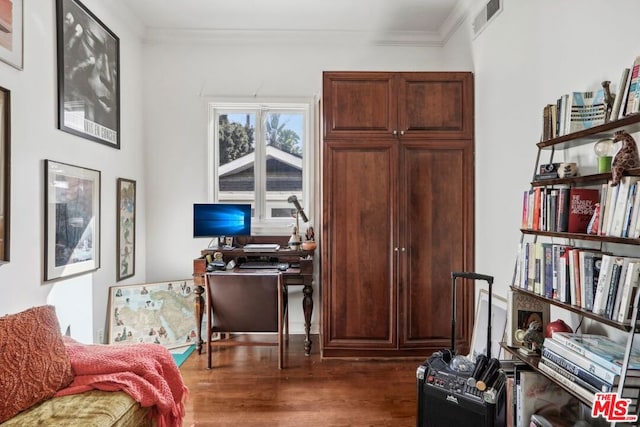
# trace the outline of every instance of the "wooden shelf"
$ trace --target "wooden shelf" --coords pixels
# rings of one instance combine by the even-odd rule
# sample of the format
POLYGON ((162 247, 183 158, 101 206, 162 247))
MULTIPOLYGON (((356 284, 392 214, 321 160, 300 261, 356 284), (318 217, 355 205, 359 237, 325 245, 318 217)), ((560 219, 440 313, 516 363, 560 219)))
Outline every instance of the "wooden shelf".
POLYGON ((558 300, 550 299, 527 290, 513 286, 511 286, 511 290, 525 294, 542 301, 548 304, 556 306, 591 319, 597 320, 599 322, 620 330, 627 331, 627 332, 631 330, 631 326, 627 324, 622 323, 609 319, 586 310, 580 307, 564 303, 558 300))
POLYGON ((590 234, 576 233, 554 232, 536 230, 526 229, 520 229, 521 233, 525 234, 534 235, 563 238, 568 239, 590 241, 594 241, 616 243, 632 245, 640 245, 640 239, 636 239, 608 236, 603 236, 590 234))
MULTIPOLYGON (((587 185, 592 184, 605 183, 613 178, 611 172, 604 173, 564 178, 537 180, 532 181, 531 184, 534 187, 540 187, 556 185, 587 185)), ((625 175, 636 176, 640 176, 640 168, 635 168, 626 171, 625 175)))
POLYGON ((613 121, 587 129, 539 142, 537 145, 540 149, 564 149, 592 143, 600 139, 611 138, 616 130, 624 129, 629 133, 640 132, 640 114, 633 114, 618 120, 613 121))

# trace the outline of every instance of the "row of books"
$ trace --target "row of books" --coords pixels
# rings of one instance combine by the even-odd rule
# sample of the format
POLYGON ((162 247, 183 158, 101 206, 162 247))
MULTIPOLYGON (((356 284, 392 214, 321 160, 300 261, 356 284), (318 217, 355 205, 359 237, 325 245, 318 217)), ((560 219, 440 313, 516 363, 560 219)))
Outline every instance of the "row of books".
POLYGON ((640 258, 618 256, 597 250, 574 247, 564 244, 533 242, 523 242, 519 247, 518 259, 516 265, 516 286, 542 296, 576 306, 612 320, 623 323, 630 322, 633 308, 633 304, 640 280, 640 258))
POLYGON ((630 238, 640 238, 640 176, 623 176, 618 186, 611 186, 611 180, 601 185, 600 189, 592 188, 570 188, 565 186, 557 188, 536 187, 523 193, 522 223, 522 229, 556 232, 585 233, 607 236, 630 238), (598 214, 593 217, 598 205, 598 214))
POLYGON ((598 189, 584 188, 570 188, 565 186, 558 188, 535 187, 523 193, 522 217, 522 228, 532 230, 577 233, 587 233, 589 223, 593 216, 596 204, 600 202, 600 193, 598 189))
MULTIPOLYGON (((538 369, 560 383, 587 402, 594 402, 596 393, 616 392, 620 384, 620 379, 626 347, 605 336, 592 334, 581 334, 561 332, 555 332, 552 338, 545 338, 540 361, 538 369)), ((633 349, 630 356, 629 363, 624 382, 623 397, 629 398, 637 404, 640 393, 640 350, 633 349)))
MULTIPOLYGON (((543 109, 543 130, 542 139, 546 140, 599 125, 604 124, 606 119, 607 107, 604 88, 593 91, 574 92, 560 96, 555 103, 547 104, 543 109)), ((634 61, 631 68, 624 68, 621 75, 617 86, 610 88, 614 97, 609 116, 609 120, 616 120, 628 115, 640 112, 640 55, 634 61)))
POLYGON ((640 177, 636 176, 625 176, 621 178, 619 185, 611 187, 611 181, 602 185, 600 193, 600 214, 596 234, 607 236, 631 238, 640 238, 640 190, 639 185, 640 177))

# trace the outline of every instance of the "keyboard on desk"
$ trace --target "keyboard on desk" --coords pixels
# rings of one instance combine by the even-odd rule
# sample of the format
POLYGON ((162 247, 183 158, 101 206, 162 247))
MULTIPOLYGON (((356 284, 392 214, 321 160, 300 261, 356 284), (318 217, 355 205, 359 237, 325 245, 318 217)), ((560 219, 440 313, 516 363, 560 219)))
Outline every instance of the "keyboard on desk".
POLYGON ((273 261, 247 261, 239 264, 239 269, 274 269, 285 270, 289 267, 288 263, 277 262, 273 261))

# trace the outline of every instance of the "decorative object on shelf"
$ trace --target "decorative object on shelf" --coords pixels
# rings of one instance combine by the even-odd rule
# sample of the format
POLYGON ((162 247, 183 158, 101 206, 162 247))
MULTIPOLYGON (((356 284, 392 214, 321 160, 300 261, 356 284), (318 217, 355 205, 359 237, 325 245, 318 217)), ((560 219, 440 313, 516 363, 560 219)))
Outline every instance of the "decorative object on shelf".
POLYGON ((577 163, 573 162, 569 162, 565 163, 561 163, 558 170, 558 174, 559 178, 566 178, 570 177, 577 176, 578 172, 578 168, 577 163))
POLYGON ((573 333, 573 329, 568 325, 561 319, 558 319, 554 321, 547 324, 545 332, 545 338, 552 338, 553 333, 558 332, 566 332, 573 333))
POLYGON ((604 123, 608 123, 610 121, 615 97, 611 92, 610 87, 610 81, 603 81, 601 84, 603 88, 604 92, 605 116, 604 123))
POLYGON ((57 162, 45 159, 45 206, 44 277, 45 281, 76 275, 98 269, 100 265, 100 171, 57 162))
POLYGON ((613 140, 614 142, 622 141, 622 146, 617 152, 612 162, 612 182, 611 186, 616 186, 618 185, 623 174, 626 170, 640 167, 640 159, 636 143, 633 137, 625 131, 621 130, 615 132, 613 140))
POLYGON ((63 131, 119 149, 120 145, 120 73, 119 38, 78 0, 57 0, 56 6, 58 75, 58 128, 63 131))
POLYGON ((118 207, 117 216, 117 271, 116 280, 119 281, 132 276, 135 274, 135 245, 136 223, 136 181, 122 178, 118 178, 117 183, 117 203, 118 207))
POLYGON ((523 335, 523 342, 526 348, 537 352, 541 351, 544 338, 542 332, 542 325, 541 321, 535 320, 529 324, 527 329, 523 335))
POLYGON ((598 141, 594 144, 594 151, 597 157, 597 169, 598 173, 605 173, 611 171, 611 164, 613 156, 615 153, 615 145, 612 138, 605 138, 598 141))

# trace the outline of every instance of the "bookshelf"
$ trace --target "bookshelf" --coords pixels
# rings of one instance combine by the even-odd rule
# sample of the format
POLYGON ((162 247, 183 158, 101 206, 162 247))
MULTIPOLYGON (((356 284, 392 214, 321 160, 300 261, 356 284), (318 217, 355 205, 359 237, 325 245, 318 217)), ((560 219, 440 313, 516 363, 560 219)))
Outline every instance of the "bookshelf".
MULTIPOLYGON (((612 137, 615 131, 624 130, 630 134, 640 132, 640 114, 634 114, 577 132, 566 134, 537 143, 538 151, 532 180, 530 184, 530 191, 537 188, 552 189, 561 187, 578 188, 593 188, 608 183, 612 176, 610 172, 551 179, 535 179, 541 164, 541 157, 549 157, 549 163, 553 163, 553 155, 562 150, 596 144, 600 139, 612 137)), ((640 332, 639 313, 640 292, 636 292, 633 298, 633 309, 629 321, 621 322, 607 316, 597 314, 584 307, 584 304, 574 304, 558 299, 554 292, 551 297, 542 290, 532 291, 530 287, 522 288, 523 258, 518 257, 514 270, 512 283, 510 288, 512 292, 526 295, 537 301, 596 321, 602 324, 626 333, 625 354, 622 366, 618 391, 620 396, 631 391, 636 397, 636 403, 629 414, 640 415, 640 388, 636 386, 625 386, 631 351, 636 333, 640 332)), ((547 242, 564 244, 568 246, 579 247, 582 242, 594 242, 599 245, 602 252, 613 253, 621 248, 617 245, 632 246, 640 246, 639 236, 621 237, 582 233, 572 233, 529 228, 522 225, 520 243, 521 247, 527 241, 538 242, 539 238, 547 242)), ((585 404, 590 406, 594 403, 586 400, 580 393, 539 369, 540 356, 525 356, 515 347, 510 347, 504 342, 503 347, 514 359, 522 361, 581 400, 585 404)), ((640 168, 625 171, 628 176, 640 176, 640 168)), ((612 425, 623 426, 629 425, 615 421, 612 425)), ((509 323, 508 328, 512 327, 509 323)))

